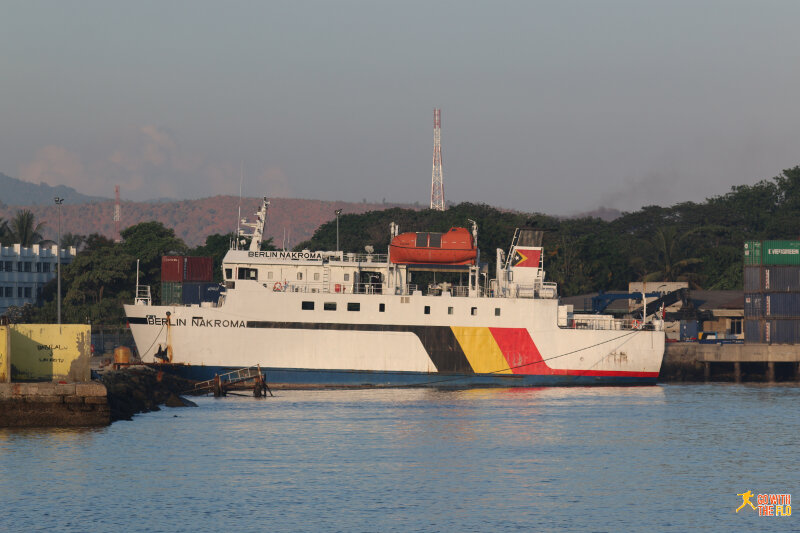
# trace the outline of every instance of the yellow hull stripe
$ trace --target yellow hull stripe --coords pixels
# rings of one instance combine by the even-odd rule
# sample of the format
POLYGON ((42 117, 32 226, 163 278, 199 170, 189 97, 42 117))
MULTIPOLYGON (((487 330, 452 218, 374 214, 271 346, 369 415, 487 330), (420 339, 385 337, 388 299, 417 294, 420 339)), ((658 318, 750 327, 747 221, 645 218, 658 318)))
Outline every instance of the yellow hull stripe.
POLYGON ((451 327, 454 334, 474 372, 481 373, 510 374, 513 373, 489 329, 485 327, 451 327))

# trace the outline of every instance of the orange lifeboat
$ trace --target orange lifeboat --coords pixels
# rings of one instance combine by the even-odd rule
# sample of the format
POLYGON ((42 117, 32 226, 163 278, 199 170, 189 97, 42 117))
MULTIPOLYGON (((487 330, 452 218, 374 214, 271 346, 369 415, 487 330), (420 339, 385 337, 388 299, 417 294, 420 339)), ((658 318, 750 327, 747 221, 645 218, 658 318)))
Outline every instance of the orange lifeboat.
POLYGON ((477 250, 470 231, 465 228, 451 228, 447 233, 418 232, 411 232, 400 234, 393 238, 390 245, 390 262, 398 264, 442 264, 461 265, 476 264, 477 250))

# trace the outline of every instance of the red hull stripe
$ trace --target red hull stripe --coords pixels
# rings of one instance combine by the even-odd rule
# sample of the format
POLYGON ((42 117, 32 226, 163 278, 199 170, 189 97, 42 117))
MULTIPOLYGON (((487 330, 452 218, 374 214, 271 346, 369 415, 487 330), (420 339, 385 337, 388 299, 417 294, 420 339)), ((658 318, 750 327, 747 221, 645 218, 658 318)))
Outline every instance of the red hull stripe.
POLYGON ((546 364, 526 328, 489 328, 490 331, 508 364, 514 374, 537 375, 595 376, 600 377, 657 377, 659 372, 642 372, 620 371, 553 369, 546 364))

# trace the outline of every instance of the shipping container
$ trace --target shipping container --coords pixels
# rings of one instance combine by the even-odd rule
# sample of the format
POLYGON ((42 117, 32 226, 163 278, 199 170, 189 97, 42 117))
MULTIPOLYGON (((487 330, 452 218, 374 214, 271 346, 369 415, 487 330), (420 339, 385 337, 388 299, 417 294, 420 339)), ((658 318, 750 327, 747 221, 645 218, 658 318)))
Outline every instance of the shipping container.
POLYGON ((800 320, 793 320, 772 320, 768 321, 766 331, 769 331, 769 337, 765 340, 770 344, 800 344, 800 320))
MULTIPOLYGON (((762 273, 762 286, 761 291, 766 292, 800 292, 800 266, 764 266, 762 273)), ((747 273, 747 267, 744 272, 747 273)))
POLYGON ((184 280, 185 260, 185 256, 162 256, 161 271, 161 282, 176 282, 180 283, 184 280))
POLYGON ((205 282, 191 283, 187 282, 182 285, 182 289, 181 302, 186 305, 196 305, 208 302, 217 303, 219 299, 221 291, 221 285, 213 282, 205 282))
POLYGON ((796 318, 800 318, 800 293, 764 293, 763 297, 764 301, 764 316, 769 317, 796 318))
POLYGON ((180 305, 182 302, 182 283, 165 281, 161 283, 161 301, 162 305, 180 305))
POLYGON ((746 266, 744 268, 744 292, 747 293, 763 291, 762 274, 762 266, 746 266))
POLYGON ((765 320, 745 320, 744 325, 745 343, 765 343, 764 332, 764 328, 765 320))
POLYGON ((762 265, 762 250, 760 241, 746 241, 744 244, 744 265, 762 265))
POLYGON ((764 295, 759 293, 745 293, 744 298, 744 316, 750 318, 759 318, 764 317, 765 313, 764 306, 764 295))
POLYGON ((763 241, 761 246, 762 252, 762 265, 800 265, 800 241, 763 241))
POLYGON ((210 257, 185 257, 185 273, 182 281, 187 282, 211 282, 213 279, 213 259, 210 257))

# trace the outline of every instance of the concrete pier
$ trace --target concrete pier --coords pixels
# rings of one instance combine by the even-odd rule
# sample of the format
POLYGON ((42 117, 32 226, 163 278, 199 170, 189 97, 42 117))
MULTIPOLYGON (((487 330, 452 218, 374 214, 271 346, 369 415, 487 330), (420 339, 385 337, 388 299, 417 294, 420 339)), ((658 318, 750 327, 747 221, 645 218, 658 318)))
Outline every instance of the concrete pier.
POLYGON ((107 399, 106 387, 102 383, 93 382, 64 384, 48 382, 41 383, 0 383, 0 427, 55 427, 102 426, 110 424, 110 411, 107 399))
POLYGON ((800 382, 800 346, 787 345, 739 344, 667 343, 665 351, 665 355, 661 371, 660 380, 665 382, 686 381, 713 381, 718 380, 740 382, 746 381, 773 382, 800 382))

